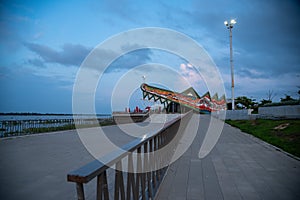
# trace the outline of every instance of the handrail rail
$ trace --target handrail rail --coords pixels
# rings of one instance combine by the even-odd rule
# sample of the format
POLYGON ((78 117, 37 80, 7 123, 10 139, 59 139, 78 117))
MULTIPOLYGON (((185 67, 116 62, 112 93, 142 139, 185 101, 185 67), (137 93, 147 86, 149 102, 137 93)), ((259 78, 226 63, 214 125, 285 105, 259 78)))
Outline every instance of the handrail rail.
MULTIPOLYGON (((78 169, 71 172, 67 175, 67 180, 70 182, 75 182, 76 184, 78 200, 85 200, 83 184, 87 183, 96 177, 97 177, 97 199, 109 199, 106 170, 116 164, 115 173, 115 190, 114 199, 119 199, 119 195, 123 199, 125 199, 125 191, 124 187, 123 172, 119 169, 122 169, 122 159, 128 156, 128 168, 133 169, 132 152, 136 151, 138 154, 144 153, 142 157, 140 156, 137 157, 137 164, 136 168, 146 167, 155 165, 156 160, 153 160, 153 154, 158 150, 170 142, 174 137, 174 131, 167 131, 173 128, 178 128, 182 119, 188 118, 192 112, 189 112, 168 122, 156 133, 151 133, 140 139, 136 139, 126 144, 120 149, 110 153, 99 159, 91 162, 78 169), (100 160, 107 160, 108 162, 104 165, 100 160)), ((166 168, 163 169, 155 170, 143 173, 138 173, 126 172, 127 177, 126 194, 127 199, 131 199, 131 190, 133 199, 138 199, 140 195, 142 199, 146 199, 146 197, 153 199, 154 193, 157 189, 160 182, 166 169, 166 168)), ((170 157, 163 159, 172 159, 170 157)))

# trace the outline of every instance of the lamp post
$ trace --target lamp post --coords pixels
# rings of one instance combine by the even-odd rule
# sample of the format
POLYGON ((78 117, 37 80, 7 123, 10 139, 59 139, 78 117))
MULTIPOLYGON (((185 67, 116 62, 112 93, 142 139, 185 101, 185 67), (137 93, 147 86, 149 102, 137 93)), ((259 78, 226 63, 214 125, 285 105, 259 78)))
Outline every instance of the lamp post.
POLYGON ((231 74, 231 81, 232 97, 232 109, 233 111, 235 107, 234 100, 234 74, 233 59, 232 42, 232 29, 234 25, 235 23, 236 25, 236 21, 233 19, 231 19, 230 22, 226 21, 224 21, 225 26, 229 29, 230 37, 229 35, 230 39, 230 58, 231 74))

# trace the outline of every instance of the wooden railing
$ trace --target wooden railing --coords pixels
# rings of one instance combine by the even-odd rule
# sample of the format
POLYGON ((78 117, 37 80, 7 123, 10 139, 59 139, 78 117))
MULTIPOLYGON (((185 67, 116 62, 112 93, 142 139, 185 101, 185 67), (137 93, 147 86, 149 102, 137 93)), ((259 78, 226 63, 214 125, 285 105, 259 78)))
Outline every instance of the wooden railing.
POLYGON ((156 133, 153 133, 141 139, 137 139, 123 146, 121 150, 104 156, 109 159, 105 165, 98 160, 95 160, 76 170, 71 172, 67 176, 67 180, 70 182, 75 182, 77 192, 78 200, 85 200, 85 195, 84 184, 89 183, 92 179, 97 178, 96 189, 96 199, 99 200, 103 199, 107 200, 111 198, 116 199, 132 199, 136 200, 141 199, 154 199, 156 193, 163 178, 167 168, 171 160, 177 145, 186 127, 188 121, 193 112, 189 112, 165 124, 163 128, 156 133), (114 168, 114 177, 108 177, 108 170, 114 168), (113 178, 113 187, 107 182, 113 178), (168 151, 161 150, 168 145, 168 151), (127 170, 121 170, 125 167, 124 163, 126 163, 127 170))

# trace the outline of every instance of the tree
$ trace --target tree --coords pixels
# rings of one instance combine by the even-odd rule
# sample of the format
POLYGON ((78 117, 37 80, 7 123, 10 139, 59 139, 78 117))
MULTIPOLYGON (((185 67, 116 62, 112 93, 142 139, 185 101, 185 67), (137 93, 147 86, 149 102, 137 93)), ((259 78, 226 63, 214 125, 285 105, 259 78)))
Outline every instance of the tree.
POLYGON ((244 107, 248 109, 250 108, 254 108, 253 107, 255 103, 255 102, 252 101, 252 99, 250 99, 245 96, 240 96, 242 97, 237 97, 235 101, 236 101, 237 105, 240 104, 244 107))
POLYGON ((273 98, 277 95, 276 94, 275 95, 273 90, 268 90, 267 95, 267 99, 266 100, 271 102, 268 103, 272 103, 273 98))
POLYGON ((260 105, 260 106, 270 103, 272 103, 272 101, 270 100, 263 99, 259 102, 261 102, 260 105))
POLYGON ((293 101, 297 101, 290 96, 290 95, 285 94, 285 98, 280 98, 281 100, 281 102, 293 101))

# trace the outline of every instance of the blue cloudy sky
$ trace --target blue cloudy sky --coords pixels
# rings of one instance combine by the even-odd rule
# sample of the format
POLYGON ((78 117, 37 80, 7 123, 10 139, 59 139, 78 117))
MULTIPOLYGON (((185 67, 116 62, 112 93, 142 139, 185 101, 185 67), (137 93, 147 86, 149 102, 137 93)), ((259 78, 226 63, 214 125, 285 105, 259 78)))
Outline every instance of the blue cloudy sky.
MULTIPOLYGON (((161 27, 175 30, 187 35, 202 45, 218 67, 223 79, 227 96, 230 97, 229 33, 223 24, 224 20, 234 18, 238 22, 233 29, 234 62, 235 68, 236 96, 246 95, 258 101, 267 97, 268 91, 273 91, 277 101, 286 94, 298 99, 297 91, 300 85, 300 5, 299 1, 288 0, 284 1, 278 0, 206 0, 140 1, 118 0, 56 1, 52 0, 38 1, 1 1, 0 6, 0 89, 1 93, 0 112, 29 112, 72 113, 72 91, 77 72, 82 62, 92 49, 102 42, 114 35, 134 28, 153 27, 161 27)), ((111 113, 109 97, 114 84, 123 74, 134 66, 150 62, 157 62, 171 66, 178 70, 188 69, 181 65, 182 60, 157 50, 145 50, 135 52, 117 60, 110 69, 106 71, 105 76, 101 82, 102 87, 96 96, 96 112, 101 113, 111 113)), ((201 83, 195 83, 194 87, 200 94, 206 90, 201 83)), ((134 93, 131 98, 140 98, 138 93, 134 93)), ((142 82, 140 75, 138 79, 142 82)))

